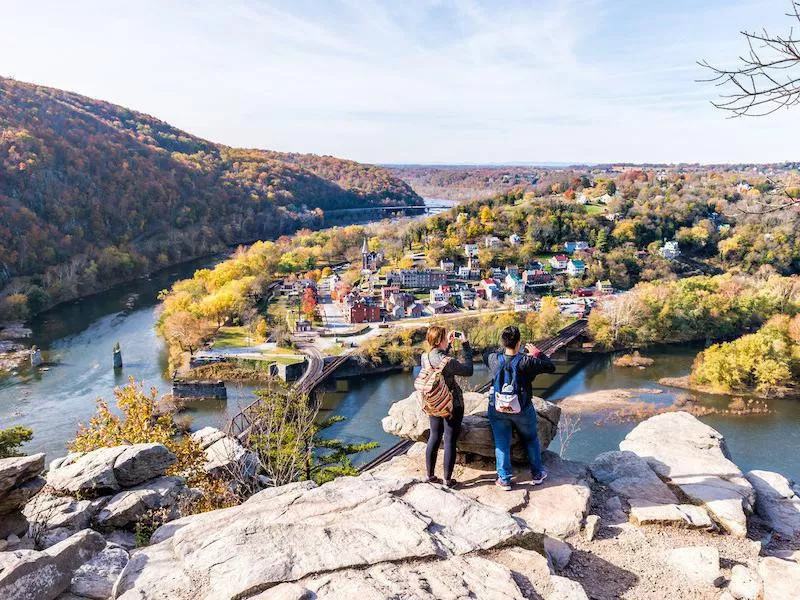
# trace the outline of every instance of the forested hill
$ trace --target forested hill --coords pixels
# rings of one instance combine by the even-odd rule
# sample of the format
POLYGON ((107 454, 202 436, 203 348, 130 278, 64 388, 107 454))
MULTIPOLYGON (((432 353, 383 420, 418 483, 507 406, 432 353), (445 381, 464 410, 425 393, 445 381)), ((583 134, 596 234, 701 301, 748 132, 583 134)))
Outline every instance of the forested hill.
POLYGON ((96 283, 123 279, 234 243, 273 236, 320 219, 313 211, 381 204, 419 204, 423 201, 409 186, 383 168, 330 157, 227 147, 200 139, 145 114, 61 90, 0 78, 0 289, 13 278, 24 294, 31 285, 44 289, 49 299, 34 291, 45 302, 70 298, 97 289, 96 283))

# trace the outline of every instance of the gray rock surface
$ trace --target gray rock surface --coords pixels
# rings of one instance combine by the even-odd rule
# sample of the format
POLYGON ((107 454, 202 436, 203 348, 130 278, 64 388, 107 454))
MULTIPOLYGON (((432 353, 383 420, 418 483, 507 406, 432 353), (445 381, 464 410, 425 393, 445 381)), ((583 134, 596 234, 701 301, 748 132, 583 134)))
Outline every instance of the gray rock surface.
POLYGON ((191 434, 191 436, 204 450, 216 442, 227 436, 223 431, 213 427, 207 426, 191 434))
POLYGON ((136 444, 126 447, 122 453, 116 458, 113 468, 114 475, 120 487, 130 487, 160 476, 178 460, 163 444, 150 443, 148 444, 136 444))
POLYGON ((650 467, 647 461, 635 453, 628 451, 610 451, 598 455, 589 465, 589 469, 595 479, 607 486, 616 493, 628 499, 637 499, 652 504, 675 504, 679 502, 675 495, 650 467))
POLYGON ((694 546, 692 547, 676 548, 669 551, 667 561, 674 570, 700 586, 714 587, 720 583, 720 575, 719 552, 717 548, 712 546, 694 546))
POLYGON ((732 567, 730 581, 727 589, 736 600, 758 600, 761 589, 761 583, 759 575, 757 573, 743 565, 737 564, 732 567))
POLYGON ((800 564, 772 557, 766 557, 761 560, 757 571, 761 577, 763 586, 763 593, 762 600, 784 600, 798 598, 800 587, 800 564))
POLYGON ((210 445, 204 450, 207 460, 205 470, 210 474, 215 476, 224 477, 232 475, 250 477, 255 476, 257 469, 257 461, 253 453, 247 450, 235 439, 228 437, 223 437, 210 445))
POLYGON ((39 476, 34 477, 13 487, 4 495, 0 492, 0 515, 11 513, 20 509, 36 494, 43 488, 46 482, 45 479, 39 476))
POLYGON ((543 540, 543 549, 554 570, 560 571, 567 567, 572 555, 572 549, 569 545, 563 541, 546 535, 543 540))
POLYGON ((87 562, 82 565, 75 571, 69 586, 69 592, 77 596, 98 600, 105 600, 111 596, 114 583, 129 560, 128 552, 121 547, 108 545, 87 562))
POLYGON ((653 504, 636 500, 630 500, 630 521, 637 525, 669 525, 688 528, 708 530, 713 529, 714 525, 707 512, 701 507, 688 504, 653 504))
POLYGON ((553 576, 551 579, 552 594, 549 596, 549 600, 588 600, 588 596, 579 582, 571 580, 565 577, 557 576, 553 576))
POLYGON ((23 536, 28 529, 29 524, 24 515, 20 511, 17 511, 0 516, 0 539, 4 539, 12 535, 23 536))
POLYGON ((586 540, 590 542, 594 540, 596 536, 600 529, 601 523, 601 518, 597 515, 588 515, 585 522, 584 529, 584 536, 586 540))
POLYGON ((116 446, 118 447, 103 448, 84 454, 74 453, 67 456, 64 461, 52 463, 47 476, 47 484, 57 491, 66 493, 97 494, 117 491, 121 488, 114 474, 114 464, 116 460, 125 450, 128 446, 116 446))
MULTIPOLYGON (((375 585, 362 573, 358 581, 341 573, 348 569, 371 565, 394 572, 408 580, 407 563, 413 560, 456 557, 480 549, 488 549, 525 536, 529 530, 510 515, 437 486, 407 478, 365 474, 357 478, 345 477, 316 488, 302 482, 259 492, 241 506, 179 519, 161 528, 153 535, 152 545, 134 554, 115 585, 115 598, 143 600, 150 598, 178 598, 219 599, 251 594, 282 582, 298 582, 307 587, 313 584, 300 581, 313 575, 315 581, 333 571, 331 582, 314 590, 319 597, 360 597, 333 593, 340 586, 363 585, 366 591, 375 585), (323 588, 327 596, 318 594, 323 588)), ((458 571, 460 578, 472 577, 478 570, 465 573, 462 565, 458 571)), ((473 584, 486 586, 484 573, 473 584)), ((440 568, 438 561, 431 573, 440 568)), ((487 585, 501 585, 493 580, 487 585)))
POLYGON ((774 531, 789 537, 800 534, 800 496, 798 496, 798 487, 779 473, 757 470, 752 470, 745 475, 755 490, 756 495, 755 504, 755 511, 774 531))
MULTIPOLYGON (((458 443, 458 451, 494 458, 494 444, 486 412, 487 400, 485 395, 472 392, 464 392, 465 414, 458 443)), ((383 431, 402 438, 417 441, 426 441, 429 435, 429 418, 420 408, 416 391, 407 398, 395 403, 390 407, 388 416, 382 420, 383 431)), ((538 432, 541 445, 544 450, 556 435, 561 412, 558 406, 540 398, 533 398, 538 416, 538 432)), ((512 456, 515 461, 524 461, 527 457, 515 433, 512 444, 512 456)))
POLYGON ((0 573, 0 597, 4 600, 53 600, 68 588, 75 571, 104 548, 105 541, 100 534, 90 530, 83 530, 45 551, 27 555, 14 562, 0 573))
POLYGON ((40 474, 44 468, 44 463, 45 455, 42 453, 27 456, 6 458, 0 459, 0 498, 11 491, 11 489, 40 474))
POLYGON ((30 523, 37 524, 46 529, 69 528, 75 531, 87 528, 101 507, 108 501, 108 497, 92 500, 77 500, 69 496, 54 496, 46 493, 39 495, 25 506, 24 513, 30 523))
POLYGON ((745 537, 747 530, 746 514, 751 511, 754 499, 753 488, 736 465, 729 459, 723 436, 688 413, 684 412, 673 412, 654 416, 636 426, 620 444, 620 449, 633 452, 644 458, 655 472, 675 485, 693 502, 703 505, 715 521, 730 533, 739 537, 745 537))
POLYGON ((94 520, 98 527, 103 529, 116 528, 124 528, 138 521, 147 511, 172 507, 186 493, 185 480, 181 477, 160 477, 126 490, 119 492, 110 499, 97 514, 94 520))

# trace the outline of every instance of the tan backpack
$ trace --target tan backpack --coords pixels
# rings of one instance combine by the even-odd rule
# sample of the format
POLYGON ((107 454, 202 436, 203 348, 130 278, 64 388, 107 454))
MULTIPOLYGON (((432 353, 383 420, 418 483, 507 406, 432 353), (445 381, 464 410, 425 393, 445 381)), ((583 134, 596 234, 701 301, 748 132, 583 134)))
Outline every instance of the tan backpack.
POLYGON ((453 395, 446 383, 442 371, 451 359, 445 356, 438 367, 433 367, 430 362, 430 358, 426 355, 422 361, 422 368, 414 383, 421 405, 422 410, 430 416, 448 418, 453 414, 454 402, 453 395))

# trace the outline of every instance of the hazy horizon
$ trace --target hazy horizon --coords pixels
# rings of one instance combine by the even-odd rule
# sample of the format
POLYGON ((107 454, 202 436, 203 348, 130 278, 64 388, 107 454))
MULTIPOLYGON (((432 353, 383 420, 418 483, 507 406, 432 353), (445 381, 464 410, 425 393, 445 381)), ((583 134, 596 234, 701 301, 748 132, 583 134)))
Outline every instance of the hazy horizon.
POLYGON ((200 137, 233 146, 328 154, 377 164, 464 165, 583 165, 617 163, 767 163, 793 161, 794 139, 800 132, 800 109, 784 111, 767 118, 730 119, 709 104, 719 91, 712 85, 695 81, 708 75, 696 63, 697 59, 730 66, 746 48, 738 30, 767 28, 774 33, 786 33, 793 22, 785 16, 790 2, 718 1, 699 6, 686 0, 646 8, 630 0, 586 0, 502 3, 418 1, 409 3, 337 1, 328 3, 242 0, 222 5, 208 2, 138 3, 134 9, 86 0, 67 4, 50 0, 4 6, 7 25, 0 41, 1 73, 17 79, 65 89, 148 113, 200 137))

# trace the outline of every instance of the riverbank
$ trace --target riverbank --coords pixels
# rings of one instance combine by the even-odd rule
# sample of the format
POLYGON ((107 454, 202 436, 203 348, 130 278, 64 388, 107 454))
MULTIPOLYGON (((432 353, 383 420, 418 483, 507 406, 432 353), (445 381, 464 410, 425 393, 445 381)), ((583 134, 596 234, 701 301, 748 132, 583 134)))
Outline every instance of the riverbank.
POLYGON ((666 377, 659 379, 658 383, 662 385, 705 394, 715 394, 740 397, 741 396, 758 398, 764 400, 774 399, 778 398, 783 399, 800 399, 800 393, 797 389, 784 387, 771 389, 769 392, 760 392, 754 389, 739 391, 715 388, 711 386, 700 385, 691 381, 691 374, 678 377, 666 377))

